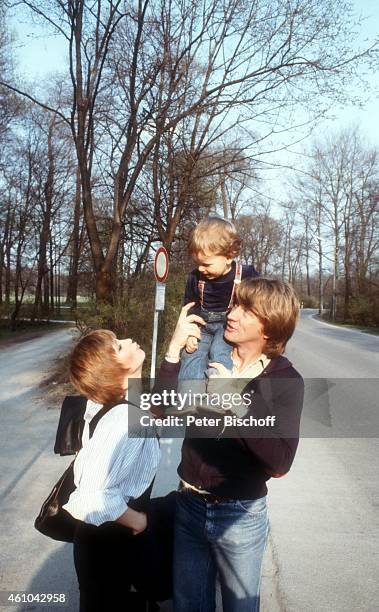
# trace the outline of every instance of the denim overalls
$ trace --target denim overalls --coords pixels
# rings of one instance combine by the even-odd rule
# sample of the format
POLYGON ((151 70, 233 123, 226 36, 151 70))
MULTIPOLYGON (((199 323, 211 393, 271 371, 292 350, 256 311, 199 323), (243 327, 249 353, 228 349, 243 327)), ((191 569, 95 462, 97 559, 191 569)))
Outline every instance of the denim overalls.
POLYGON ((212 312, 203 307, 205 281, 201 280, 198 283, 201 308, 199 314, 207 323, 201 327, 201 338, 198 342, 197 350, 193 353, 189 353, 184 349, 181 356, 181 366, 179 374, 179 380, 189 380, 204 379, 209 362, 215 362, 220 363, 228 369, 232 369, 233 365, 231 357, 232 345, 224 339, 224 331, 227 313, 233 304, 236 285, 241 282, 242 270, 242 265, 237 262, 233 287, 227 310, 223 312, 212 312))

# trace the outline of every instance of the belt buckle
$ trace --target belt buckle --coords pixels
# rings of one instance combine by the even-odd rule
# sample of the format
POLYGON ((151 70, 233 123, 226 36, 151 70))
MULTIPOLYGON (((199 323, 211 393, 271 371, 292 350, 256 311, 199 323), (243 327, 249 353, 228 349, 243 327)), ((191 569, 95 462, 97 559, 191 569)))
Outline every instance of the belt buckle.
POLYGON ((220 321, 220 322, 224 320, 227 313, 227 311, 223 312, 218 312, 208 311, 208 321, 211 322, 216 322, 220 321))
POLYGON ((216 504, 220 503, 221 499, 217 496, 213 494, 203 494, 203 498, 207 503, 216 504))
POLYGON ((179 488, 179 491, 185 493, 191 493, 196 496, 200 497, 207 503, 217 504, 224 500, 221 498, 211 493, 202 493, 202 492, 192 488, 183 486, 183 487, 179 488))

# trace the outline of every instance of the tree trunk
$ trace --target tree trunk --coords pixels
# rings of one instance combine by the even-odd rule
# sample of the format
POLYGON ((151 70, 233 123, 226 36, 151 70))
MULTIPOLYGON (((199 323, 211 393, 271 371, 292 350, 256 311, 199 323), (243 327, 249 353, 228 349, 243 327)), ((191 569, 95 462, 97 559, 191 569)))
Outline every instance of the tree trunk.
POLYGON ((44 279, 46 280, 45 285, 45 302, 48 310, 49 299, 50 301, 50 308, 53 313, 54 311, 54 260, 53 245, 50 239, 50 274, 44 279))
POLYGON ((114 272, 111 265, 109 270, 108 267, 103 266, 100 270, 96 272, 96 279, 95 283, 96 299, 99 302, 104 302, 112 304, 114 300, 114 272))
MULTIPOLYGON (((40 236, 40 243, 37 268, 37 279, 35 291, 35 296, 33 314, 33 318, 38 317, 46 308, 46 295, 44 295, 44 299, 42 299, 43 291, 46 292, 46 278, 48 274, 47 257, 47 249, 50 232, 50 216, 49 212, 45 210, 42 230, 40 236)), ((47 301, 47 308, 48 306, 48 299, 47 301)))
POLYGON ((335 321, 337 317, 337 293, 338 271, 338 254, 339 252, 338 245, 336 245, 334 250, 333 267, 332 291, 331 317, 331 320, 335 321))
POLYGON ((229 215, 228 207, 228 203, 226 190, 225 183, 225 176, 220 177, 220 183, 221 195, 222 203, 224 218, 228 220, 228 213, 229 215))
POLYGON ((310 249, 309 240, 309 221, 307 217, 305 225, 305 247, 306 255, 305 259, 306 269, 306 278, 307 292, 307 296, 309 299, 311 295, 310 278, 309 255, 309 247, 310 249))
POLYGON ((46 282, 48 273, 47 258, 47 249, 50 238, 51 226, 51 217, 53 205, 55 172, 55 158, 53 142, 53 136, 57 117, 53 114, 49 126, 47 142, 47 151, 48 171, 46 181, 44 185, 44 200, 41 204, 43 218, 39 250, 37 283, 35 295, 35 304, 34 313, 38 314, 45 310, 48 314, 48 298, 46 288, 46 282), (42 283, 44 286, 44 309, 42 306, 42 283))
POLYGON ((6 217, 4 225, 4 231, 1 243, 0 252, 0 303, 4 302, 3 301, 3 277, 4 269, 6 269, 6 255, 7 245, 9 241, 10 221, 11 210, 10 205, 10 199, 8 203, 6 217))
POLYGON ((350 305, 351 287, 351 283, 349 273, 349 269, 346 265, 345 270, 345 281, 344 302, 344 318, 345 322, 349 317, 350 315, 350 305))
POLYGON ((72 307, 77 308, 78 276, 80 249, 80 228, 81 206, 81 189, 80 172, 79 167, 77 168, 76 183, 75 203, 74 212, 74 218, 73 229, 71 237, 72 248, 71 255, 70 268, 66 301, 71 304, 72 307))
POLYGON ((12 215, 10 221, 6 238, 5 249, 5 288, 4 286, 5 294, 5 302, 8 306, 10 304, 11 282, 11 249, 13 236, 14 224, 14 211, 12 211, 12 215))
POLYGON ((319 258, 319 263, 318 261, 319 267, 319 271, 318 269, 319 276, 318 280, 319 296, 319 309, 318 311, 320 315, 322 315, 324 307, 323 284, 323 257, 321 240, 318 240, 319 248, 319 254, 318 252, 319 258))
POLYGON ((14 307, 11 316, 11 330, 15 332, 17 325, 17 320, 19 316, 20 311, 22 302, 22 297, 20 299, 20 290, 22 287, 21 279, 22 271, 22 262, 21 258, 23 242, 23 229, 21 225, 20 229, 19 238, 17 248, 16 261, 15 274, 14 297, 14 307))

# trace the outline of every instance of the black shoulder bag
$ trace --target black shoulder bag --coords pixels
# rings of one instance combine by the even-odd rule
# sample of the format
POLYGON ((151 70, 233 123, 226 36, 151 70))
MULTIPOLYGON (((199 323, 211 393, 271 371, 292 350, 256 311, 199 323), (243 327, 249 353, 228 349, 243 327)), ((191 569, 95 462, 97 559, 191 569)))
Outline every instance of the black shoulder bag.
MULTIPOLYGON (((42 506, 39 514, 35 520, 34 526, 41 533, 55 540, 66 542, 73 542, 76 528, 80 521, 62 508, 68 501, 71 494, 75 489, 74 478, 74 459, 55 485, 42 506)), ((81 447, 81 435, 84 426, 84 416, 86 399, 73 396, 65 398, 62 407, 55 447, 55 451, 65 455, 77 452, 81 447), (62 445, 66 448, 66 452, 61 452, 57 445, 61 429, 69 432, 66 439, 64 435, 62 445), (70 413, 76 416, 70 420, 68 416, 70 413), (78 401, 72 403, 72 399, 77 399, 78 401), (83 411, 83 399, 85 402, 83 411), (80 417, 83 422, 80 424, 80 417)), ((91 438, 100 419, 116 404, 104 406, 91 420, 89 426, 89 437, 91 438)))
POLYGON ((54 448, 54 452, 63 456, 70 455, 74 455, 82 448, 82 435, 84 427, 84 415, 86 410, 87 398, 83 396, 66 396, 63 401, 61 409, 54 448))

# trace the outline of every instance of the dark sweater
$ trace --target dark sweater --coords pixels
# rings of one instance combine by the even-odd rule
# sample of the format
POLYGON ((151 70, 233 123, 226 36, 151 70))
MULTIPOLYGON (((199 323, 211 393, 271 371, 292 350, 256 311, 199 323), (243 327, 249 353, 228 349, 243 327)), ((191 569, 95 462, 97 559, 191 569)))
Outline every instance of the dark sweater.
MULTIPOLYGON (((198 286, 199 280, 205 281, 204 292, 204 299, 203 306, 206 310, 214 312, 223 312, 228 309, 234 283, 236 266, 236 262, 233 260, 231 269, 227 274, 214 279, 206 279, 204 275, 200 273, 198 269, 191 270, 187 278, 184 300, 184 305, 194 301, 198 303, 191 311, 191 313, 198 313, 200 310, 199 302, 200 298, 198 286)), ((242 279, 259 276, 253 265, 242 265, 242 279)))
MULTIPOLYGON (((252 437, 252 428, 235 427, 234 437, 225 437, 225 433, 214 428, 201 428, 201 438, 197 437, 199 428, 195 428, 196 432, 187 427, 186 436, 182 446, 182 458, 178 470, 179 476, 188 483, 222 497, 233 499, 254 499, 264 496, 267 492, 266 482, 272 476, 284 475, 290 468, 298 446, 300 418, 303 403, 304 385, 302 377, 293 367, 287 358, 280 356, 272 360, 261 375, 251 380, 244 389, 244 393, 248 391, 252 393, 252 403, 247 416, 252 415, 258 419, 274 414, 277 418, 277 426, 273 428, 259 429, 259 437, 252 437)), ((164 361, 159 374, 157 391, 166 388, 176 389, 178 372, 180 364, 174 364, 164 361)))

